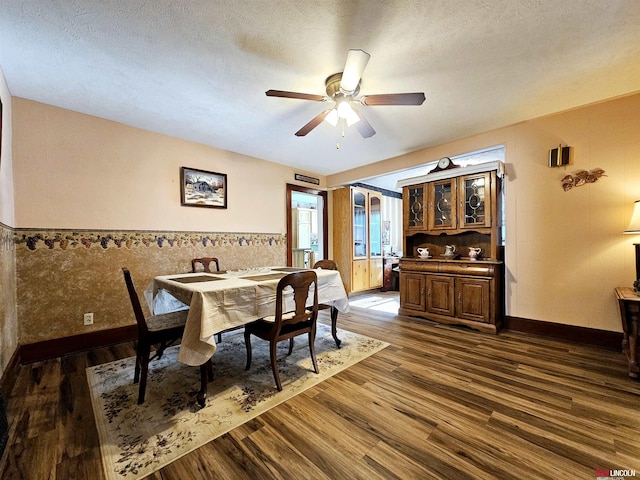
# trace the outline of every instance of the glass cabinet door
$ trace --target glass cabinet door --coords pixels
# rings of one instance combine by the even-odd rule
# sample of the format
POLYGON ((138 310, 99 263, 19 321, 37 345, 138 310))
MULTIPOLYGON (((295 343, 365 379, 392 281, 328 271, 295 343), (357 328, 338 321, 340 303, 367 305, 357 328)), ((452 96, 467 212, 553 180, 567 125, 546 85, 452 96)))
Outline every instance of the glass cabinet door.
POLYGON ((382 231, 381 218, 381 199, 378 197, 370 194, 369 201, 369 224, 370 234, 369 238, 370 248, 370 257, 378 257, 382 256, 382 250, 381 235, 382 231))
POLYGON ((430 229, 449 229, 456 228, 456 184, 454 178, 430 183, 430 206, 429 225, 430 229))
POLYGON ((424 185, 416 185, 414 186, 405 187, 403 194, 404 202, 404 210, 405 228, 409 230, 422 230, 426 228, 426 214, 425 209, 426 205, 425 198, 425 189, 424 185))
POLYGON ((368 248, 367 241, 367 197, 365 193, 355 190, 354 189, 352 198, 353 212, 353 240, 354 244, 353 257, 366 257, 368 248))
POLYGON ((462 197, 461 201, 460 224, 460 228, 481 227, 490 226, 490 209, 486 202, 489 198, 490 178, 489 173, 485 174, 461 177, 460 182, 461 193, 462 197))

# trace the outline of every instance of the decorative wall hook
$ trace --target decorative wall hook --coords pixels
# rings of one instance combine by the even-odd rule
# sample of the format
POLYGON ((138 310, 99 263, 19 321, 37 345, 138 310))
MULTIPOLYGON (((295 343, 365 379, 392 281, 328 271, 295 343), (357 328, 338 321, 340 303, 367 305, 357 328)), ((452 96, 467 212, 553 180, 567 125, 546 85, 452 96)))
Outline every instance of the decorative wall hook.
POLYGON ((578 187, 584 185, 588 183, 594 183, 602 176, 606 176, 604 170, 598 168, 589 172, 585 170, 577 172, 573 175, 566 175, 562 180, 562 186, 565 192, 568 191, 574 187, 578 187))

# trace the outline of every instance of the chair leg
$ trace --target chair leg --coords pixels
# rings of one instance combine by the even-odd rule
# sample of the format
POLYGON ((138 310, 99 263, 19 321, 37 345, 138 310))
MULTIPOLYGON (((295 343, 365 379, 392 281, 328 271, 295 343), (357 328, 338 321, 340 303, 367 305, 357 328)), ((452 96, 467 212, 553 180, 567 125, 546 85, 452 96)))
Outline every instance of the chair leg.
POLYGON ((314 368, 314 372, 318 375, 319 371, 316 358, 315 349, 315 328, 309 332, 309 346, 312 363, 314 368))
POLYGON ((338 348, 340 348, 341 342, 341 341, 337 336, 337 323, 338 311, 336 307, 335 306, 331 306, 331 310, 332 330, 332 335, 335 341, 338 348))
POLYGON ((222 342, 222 337, 221 333, 218 333, 217 336, 217 342, 218 344, 222 342))
POLYGON ((140 374, 139 387, 138 404, 144 403, 147 380, 150 351, 150 345, 146 344, 144 345, 139 345, 140 355, 139 353, 140 363, 140 374))
POLYGON ((140 376, 140 371, 141 359, 140 355, 141 351, 140 350, 140 346, 138 345, 136 349, 136 359, 134 375, 134 384, 139 382, 140 376))
POLYGON ((272 370, 275 378, 276 386, 278 391, 282 391, 282 386, 280 381, 277 363, 277 356, 276 352, 277 344, 273 339, 270 343, 270 354, 272 370))
POLYGON ((286 355, 290 356, 292 353, 294 345, 294 337, 292 337, 290 338, 288 354, 286 355))
POLYGON ((245 370, 249 370, 250 366, 251 366, 252 356, 251 340, 250 337, 251 335, 248 329, 245 328, 244 337, 247 355, 247 361, 246 365, 245 370))

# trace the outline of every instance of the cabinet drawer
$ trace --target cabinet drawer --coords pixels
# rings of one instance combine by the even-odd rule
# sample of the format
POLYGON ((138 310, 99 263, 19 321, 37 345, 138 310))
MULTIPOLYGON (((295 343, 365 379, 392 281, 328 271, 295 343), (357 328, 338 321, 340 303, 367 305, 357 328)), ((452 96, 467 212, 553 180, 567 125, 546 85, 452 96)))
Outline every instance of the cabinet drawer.
POLYGON ((485 264, 473 262, 452 262, 448 263, 441 263, 437 272, 449 274, 467 275, 486 276, 493 276, 494 270, 494 266, 490 264, 485 264))
POLYGON ((439 270, 439 262, 427 261, 411 261, 401 260, 399 264, 400 271, 415 272, 437 273, 439 270))

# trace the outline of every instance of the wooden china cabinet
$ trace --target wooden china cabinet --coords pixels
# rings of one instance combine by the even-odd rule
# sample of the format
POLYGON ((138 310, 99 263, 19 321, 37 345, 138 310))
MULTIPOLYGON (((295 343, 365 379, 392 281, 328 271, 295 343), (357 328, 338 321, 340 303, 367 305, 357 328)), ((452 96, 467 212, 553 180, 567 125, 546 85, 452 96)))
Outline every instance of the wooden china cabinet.
POLYGON ((382 195, 378 192, 359 187, 345 187, 333 191, 333 256, 338 265, 347 292, 357 292, 382 287, 383 283, 382 226, 382 195))
POLYGON ((403 221, 404 257, 400 259, 400 314, 418 316, 444 323, 465 325, 484 332, 497 333, 502 326, 503 310, 503 270, 501 238, 502 199, 501 184, 504 166, 500 161, 463 168, 454 166, 449 160, 446 168, 440 168, 427 175, 401 181, 403 188, 403 221), (470 248, 481 248, 480 258, 474 259, 469 256, 470 248), (417 248, 428 248, 430 257, 420 257, 417 248), (455 246, 455 255, 445 255, 445 246, 455 246))

